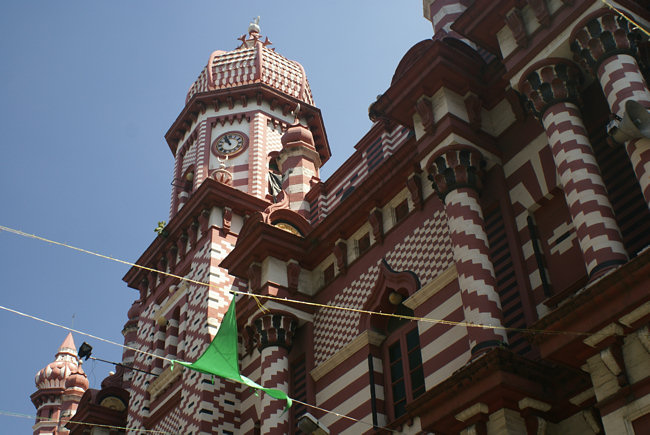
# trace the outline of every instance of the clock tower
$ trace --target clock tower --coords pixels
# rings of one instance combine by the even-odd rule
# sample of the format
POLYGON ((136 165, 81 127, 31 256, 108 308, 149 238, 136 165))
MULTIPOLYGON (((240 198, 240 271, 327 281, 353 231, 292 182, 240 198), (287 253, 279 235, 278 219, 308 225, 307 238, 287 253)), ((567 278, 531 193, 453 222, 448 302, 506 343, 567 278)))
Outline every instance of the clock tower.
MULTIPOLYGON (((329 158, 330 153, 320 112, 315 106, 304 68, 297 62, 289 60, 277 53, 267 38, 261 39, 258 23, 249 25, 248 34, 240 37, 241 44, 233 51, 213 51, 205 67, 188 91, 185 107, 166 135, 166 139, 175 158, 175 167, 172 196, 171 217, 176 214, 195 190, 208 178, 214 177, 220 166, 219 159, 226 159, 226 167, 232 176, 232 187, 262 200, 273 196, 269 188, 269 171, 278 176, 277 153, 282 150, 281 137, 290 125, 298 119, 305 123, 313 134, 321 165, 329 158)), ((318 169, 312 176, 318 179, 318 169)))
POLYGON ((331 156, 320 111, 315 106, 305 71, 301 65, 278 54, 267 38, 262 38, 256 20, 233 51, 214 51, 187 94, 184 107, 165 136, 175 160, 169 222, 136 263, 149 269, 133 267, 124 278, 129 286, 139 291, 139 296, 131 308, 123 331, 126 346, 144 350, 163 359, 126 349, 123 355, 123 364, 153 373, 127 371, 123 379, 130 396, 127 426, 131 428, 198 434, 238 432, 241 407, 241 388, 230 382, 189 371, 178 365, 172 367, 164 358, 195 361, 211 342, 232 299, 232 291, 248 291, 248 281, 230 275, 220 264, 234 247, 247 217, 271 208, 286 208, 287 213, 308 215, 305 187, 318 180, 320 167, 331 156), (295 129, 304 130, 307 140, 286 151, 283 137, 295 129), (192 280, 186 281, 154 271, 163 271, 192 280))

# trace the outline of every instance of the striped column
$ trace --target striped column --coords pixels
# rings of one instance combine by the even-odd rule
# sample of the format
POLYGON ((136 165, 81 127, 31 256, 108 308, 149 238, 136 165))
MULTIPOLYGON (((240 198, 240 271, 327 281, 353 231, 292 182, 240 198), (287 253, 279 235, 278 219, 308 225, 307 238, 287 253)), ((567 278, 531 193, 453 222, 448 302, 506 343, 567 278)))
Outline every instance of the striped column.
POLYGON ((278 161, 282 175, 282 187, 288 196, 290 208, 308 219, 311 211, 311 205, 305 198, 311 187, 311 178, 319 176, 320 158, 315 148, 313 136, 309 129, 298 123, 289 127, 281 139, 283 148, 280 152, 278 161))
POLYGON ((452 37, 458 39, 464 40, 466 39, 450 28, 455 21, 467 8, 468 0, 425 0, 423 5, 424 7, 424 15, 432 22, 434 33, 433 39, 442 39, 448 37, 452 37))
POLYGON ((472 356, 477 355, 491 348, 507 343, 506 331, 502 329, 502 316, 500 299, 496 289, 496 281, 493 266, 489 258, 489 251, 483 216, 479 201, 479 192, 482 186, 482 167, 484 163, 481 155, 476 149, 458 145, 438 152, 431 158, 428 170, 434 188, 445 204, 450 236, 452 242, 465 320, 469 323, 480 324, 488 327, 468 327, 468 334, 472 356))
MULTIPOLYGON (((638 51, 636 42, 638 35, 631 31, 628 21, 609 9, 602 9, 589 16, 578 25, 571 35, 571 48, 587 69, 597 76, 606 97, 612 113, 621 118, 625 115, 625 103, 630 100, 637 102, 646 108, 650 108, 650 93, 641 73, 635 57, 638 51)), ((646 202, 650 206, 650 138, 628 140, 625 146, 646 202)))
POLYGON ((541 121, 545 128, 557 170, 559 175, 590 279, 596 278, 610 269, 626 262, 627 256, 602 177, 578 109, 578 85, 580 78, 580 72, 575 64, 559 59, 551 59, 533 69, 522 78, 518 88, 528 97, 529 108, 541 121))
MULTIPOLYGON (((297 324, 295 318, 282 314, 273 313, 261 316, 254 321, 255 339, 261 355, 261 377, 260 382, 263 387, 279 389, 289 393, 290 372, 289 367, 289 352, 291 348, 293 337, 297 324)), ((289 413, 285 412, 286 402, 275 399, 262 392, 260 412, 261 434, 285 434, 292 433, 290 426, 289 413)))

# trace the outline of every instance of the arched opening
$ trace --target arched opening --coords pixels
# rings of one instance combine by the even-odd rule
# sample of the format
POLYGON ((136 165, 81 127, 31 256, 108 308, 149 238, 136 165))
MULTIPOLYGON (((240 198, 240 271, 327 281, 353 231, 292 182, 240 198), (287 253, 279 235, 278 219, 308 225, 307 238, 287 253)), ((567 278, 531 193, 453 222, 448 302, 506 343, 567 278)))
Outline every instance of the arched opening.
POLYGON ((384 259, 380 267, 380 272, 371 297, 363 308, 369 311, 391 314, 390 316, 364 314, 361 319, 360 330, 372 330, 380 333, 386 337, 381 347, 384 372, 384 382, 388 416, 391 421, 406 413, 406 405, 424 393, 425 387, 419 333, 413 310, 405 305, 404 301, 421 287, 416 275, 410 271, 394 272, 384 259))

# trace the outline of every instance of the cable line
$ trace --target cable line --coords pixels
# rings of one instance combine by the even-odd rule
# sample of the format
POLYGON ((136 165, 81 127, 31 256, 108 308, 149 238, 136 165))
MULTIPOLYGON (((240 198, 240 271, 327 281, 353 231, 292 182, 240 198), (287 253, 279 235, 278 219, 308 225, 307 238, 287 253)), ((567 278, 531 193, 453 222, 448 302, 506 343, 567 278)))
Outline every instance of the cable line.
MULTIPOLYGON (((111 344, 149 356, 167 361, 172 364, 173 360, 162 356, 154 354, 129 346, 99 337, 95 335, 59 324, 25 313, 0 305, 0 309, 28 318, 53 326, 101 341, 107 343, 111 344)), ((377 427, 370 423, 333 411, 328 410, 308 403, 292 399, 292 401, 317 410, 328 413, 359 423, 366 424, 372 427, 377 427)), ((394 432, 396 431, 388 428, 378 427, 382 429, 394 432)), ((157 431, 151 433, 169 433, 157 431)), ((75 422, 73 423, 87 424, 82 422, 75 422)), ((118 429, 125 429, 134 430, 136 429, 122 428, 118 429)), ((89 357, 93 359, 98 359, 93 357, 89 357)), ((134 367, 127 367, 132 369, 134 367)))
POLYGON ((617 13, 623 18, 634 26, 646 35, 650 37, 650 32, 647 30, 642 26, 636 22, 626 14, 617 8, 606 0, 601 0, 604 4, 617 13))
MULTIPOLYGON (((602 335, 610 335, 606 333, 595 333, 575 331, 546 330, 487 325, 474 323, 405 315, 406 314, 387 313, 355 308, 284 298, 270 295, 256 294, 234 290, 228 290, 232 294, 252 297, 260 305, 257 298, 321 308, 364 314, 417 321, 425 323, 442 324, 450 326, 462 326, 470 328, 475 328, 499 330, 532 334, 571 335, 588 337, 602 335)), ((196 280, 153 268, 145 266, 81 248, 61 242, 0 225, 0 231, 4 231, 25 237, 34 239, 105 259, 174 278, 189 283, 218 290, 219 285, 196 280)))
MULTIPOLYGON (((139 429, 131 427, 125 427, 95 423, 81 422, 83 421, 68 420, 65 425, 69 423, 102 428, 122 430, 127 430, 131 432, 159 434, 165 434, 178 435, 178 432, 172 432, 156 430, 139 429)), ((58 426, 62 423, 60 420, 56 420, 45 417, 36 416, 8 411, 0 410, 0 415, 10 416, 11 417, 26 418, 35 420, 39 420, 39 422, 54 423, 58 426)))

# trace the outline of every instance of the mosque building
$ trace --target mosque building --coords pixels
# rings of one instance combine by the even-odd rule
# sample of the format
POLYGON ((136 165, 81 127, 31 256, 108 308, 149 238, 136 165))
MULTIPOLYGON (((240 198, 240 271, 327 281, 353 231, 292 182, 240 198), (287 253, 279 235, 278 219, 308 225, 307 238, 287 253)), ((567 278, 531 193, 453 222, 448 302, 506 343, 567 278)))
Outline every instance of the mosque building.
MULTIPOLYGON (((414 45, 397 65, 390 85, 368 108, 373 125, 356 145, 354 154, 324 181, 319 170, 332 154, 324 123, 307 80, 308 68, 279 54, 254 21, 234 51, 214 51, 186 95, 184 108, 164 136, 175 161, 168 223, 139 258, 123 279, 136 293, 124 330, 123 365, 97 389, 89 389, 69 336, 51 365, 65 360, 70 374, 47 368, 38 373, 34 402, 40 416, 60 417, 69 433, 111 434, 146 430, 185 434, 387 433, 422 434, 638 434, 650 432, 650 70, 650 11, 645 0, 554 0, 423 0, 424 17, 433 23, 433 36, 414 45), (212 341, 232 300, 236 303, 240 373, 261 385, 286 391, 297 402, 286 412, 284 402, 231 381, 190 370, 169 360, 196 361, 212 341)), ((46 423, 36 423, 33 433, 45 433, 46 423)))

